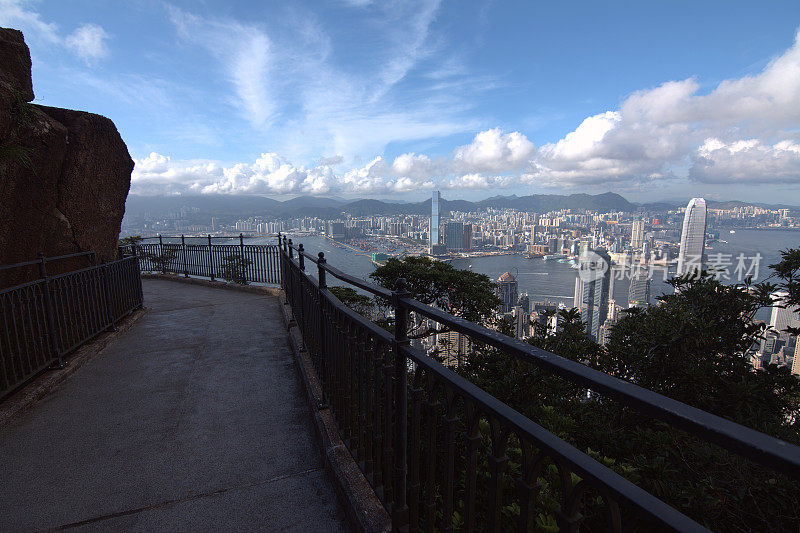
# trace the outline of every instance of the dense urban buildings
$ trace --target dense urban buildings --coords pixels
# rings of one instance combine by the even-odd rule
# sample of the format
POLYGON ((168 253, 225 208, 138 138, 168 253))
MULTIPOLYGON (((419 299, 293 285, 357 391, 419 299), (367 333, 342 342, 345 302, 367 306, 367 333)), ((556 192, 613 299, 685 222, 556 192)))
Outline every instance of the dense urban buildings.
MULTIPOLYGON (((625 308, 658 305, 653 289, 654 282, 674 276, 679 258, 689 253, 702 256, 704 246, 727 242, 728 234, 744 228, 775 229, 800 227, 800 212, 735 203, 710 204, 699 198, 682 207, 633 210, 629 211, 576 209, 530 210, 491 207, 471 210, 448 209, 448 204, 437 190, 424 210, 403 212, 402 204, 392 204, 394 213, 354 214, 342 209, 328 216, 258 214, 245 217, 220 214, 211 215, 193 206, 180 206, 169 212, 127 213, 122 234, 164 235, 228 235, 241 233, 246 237, 273 236, 280 232, 301 235, 323 235, 345 248, 366 256, 376 265, 392 256, 429 255, 442 260, 478 257, 519 255, 532 261, 548 261, 576 271, 563 295, 573 293, 572 283, 580 285, 568 301, 546 301, 545 297, 531 298, 521 293, 518 283, 516 300, 507 296, 503 304, 503 315, 513 322, 517 337, 524 338, 533 332, 531 324, 554 332, 559 326, 558 309, 576 306, 594 339, 603 344, 625 308), (610 259, 608 289, 604 290, 602 283, 583 285, 579 277, 581 257, 601 248, 610 259), (614 300, 612 279, 620 280, 626 291, 614 300)), ((765 361, 788 366, 800 374, 800 362, 795 363, 795 337, 779 331, 753 350, 753 364, 759 366, 765 361)), ((784 324, 796 310, 773 309, 774 325, 784 324)), ((730 257, 729 274, 734 279, 737 257, 730 257)), ((711 253, 705 264, 708 269, 721 258, 711 253)), ((458 350, 459 341, 447 344, 458 350)), ((434 349, 438 344, 434 343, 426 349, 434 349)))

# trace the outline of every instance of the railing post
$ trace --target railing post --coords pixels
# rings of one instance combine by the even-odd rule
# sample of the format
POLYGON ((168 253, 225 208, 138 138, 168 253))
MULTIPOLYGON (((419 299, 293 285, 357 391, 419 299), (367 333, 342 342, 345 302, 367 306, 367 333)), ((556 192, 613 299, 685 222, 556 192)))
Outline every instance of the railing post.
POLYGON ((407 377, 408 373, 407 360, 404 349, 409 345, 408 333, 409 310, 403 303, 401 299, 409 296, 404 278, 399 278, 396 283, 396 288, 392 295, 392 304, 395 309, 395 332, 393 346, 394 358, 395 402, 395 431, 393 477, 394 501, 392 507, 392 531, 408 531, 409 511, 406 499, 407 469, 407 377))
POLYGON ((163 242, 162 237, 159 233, 159 252, 162 268, 162 274, 166 274, 166 264, 163 247, 163 242))
POLYGON ((101 265, 100 274, 102 283, 103 297, 105 304, 105 308, 106 314, 110 323, 107 331, 117 331, 115 323, 116 322, 110 307, 111 291, 108 282, 108 268, 105 261, 101 261, 101 265))
POLYGON ((215 281, 214 273, 213 260, 212 239, 210 234, 208 234, 208 241, 209 263, 209 276, 211 281, 215 281))
POLYGON ((326 272, 324 269, 324 265, 326 262, 323 252, 318 252, 318 285, 321 290, 327 288, 326 279, 326 272))
POLYGON ((305 271, 304 256, 304 248, 302 242, 298 247, 298 253, 299 267, 301 271, 305 271))
POLYGON ((293 244, 291 239, 289 239, 288 243, 288 247, 287 247, 290 260, 291 259, 293 259, 293 247, 292 249, 293 244))
POLYGON ((325 326, 325 298, 322 292, 327 289, 326 278, 326 272, 324 268, 326 261, 323 252, 319 252, 317 265, 318 269, 319 305, 319 353, 318 355, 321 367, 322 395, 322 403, 327 405, 328 401, 328 396, 326 392, 330 384, 328 372, 329 365, 325 353, 326 349, 325 326))
POLYGON ((55 335, 55 328, 54 311, 52 305, 50 292, 51 290, 50 281, 46 269, 46 258, 43 252, 39 252, 38 256, 40 260, 39 266, 40 276, 44 281, 44 289, 43 293, 47 326, 48 329, 47 334, 49 344, 58 368, 63 368, 64 364, 58 346, 55 335))
POLYGON ((278 249, 277 247, 278 254, 278 266, 280 279, 279 280, 281 287, 285 292, 286 288, 286 282, 285 284, 286 277, 286 273, 284 270, 284 260, 282 252, 281 234, 279 231, 277 236, 278 242, 278 249))
POLYGON ((189 277, 188 270, 188 264, 187 253, 184 234, 181 235, 181 240, 183 260, 183 268, 185 277, 189 277))
POLYGON ((241 232, 239 236, 240 242, 240 257, 241 263, 240 263, 242 271, 242 281, 247 283, 247 277, 245 263, 243 235, 241 232))

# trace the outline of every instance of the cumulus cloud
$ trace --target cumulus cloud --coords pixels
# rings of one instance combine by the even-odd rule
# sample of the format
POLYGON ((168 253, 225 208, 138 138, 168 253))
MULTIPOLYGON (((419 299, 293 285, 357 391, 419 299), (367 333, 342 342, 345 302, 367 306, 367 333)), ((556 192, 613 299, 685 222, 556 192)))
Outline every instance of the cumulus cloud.
POLYGON ((170 157, 154 152, 143 158, 136 159, 132 179, 132 193, 144 195, 163 194, 263 194, 270 195, 301 194, 318 195, 330 193, 378 193, 382 194, 434 188, 434 182, 418 172, 414 172, 412 167, 427 159, 409 153, 407 158, 401 156, 399 166, 410 164, 405 173, 396 173, 383 157, 377 157, 362 167, 354 168, 342 174, 337 174, 331 164, 319 164, 310 168, 295 165, 275 153, 262 153, 253 163, 237 163, 225 167, 216 162, 202 161, 174 162, 170 157))
POLYGON ((535 147, 524 135, 518 132, 504 133, 498 127, 478 133, 470 144, 456 149, 453 155, 453 168, 457 171, 475 172, 486 171, 505 171, 518 169, 526 163, 534 151, 535 147))
MULTIPOLYGON (((705 93, 696 79, 673 80, 629 94, 617 108, 588 116, 563 138, 536 147, 522 132, 494 128, 479 130, 470 142, 441 157, 409 152, 388 158, 384 155, 372 156, 366 164, 347 165, 354 155, 381 154, 388 140, 404 141, 465 131, 461 124, 421 119, 422 107, 414 113, 381 113, 369 103, 395 82, 379 76, 378 89, 359 92, 350 79, 326 69, 325 63, 310 63, 319 68, 318 82, 326 91, 310 82, 310 92, 304 95, 305 121, 295 123, 299 142, 305 140, 311 130, 328 139, 331 146, 322 153, 342 154, 320 159, 311 167, 297 166, 275 153, 264 153, 257 161, 222 167, 213 163, 176 164, 155 153, 137 162, 136 186, 166 184, 170 175, 188 191, 205 192, 281 194, 297 193, 388 194, 429 189, 499 189, 512 186, 591 187, 616 187, 641 186, 687 179, 712 184, 743 183, 800 184, 800 32, 791 47, 755 74, 724 81, 705 93), (321 129, 308 128, 311 123, 323 124, 321 129), (370 134, 380 129, 380 137, 370 134)), ((435 12, 435 2, 419 29, 420 37, 435 12)), ((272 56, 253 60, 268 67, 272 56)), ((256 48, 269 51, 268 41, 256 48)))
POLYGON ((696 79, 669 81, 651 89, 634 92, 623 101, 619 110, 610 111, 589 117, 563 139, 542 146, 532 159, 531 169, 522 175, 523 180, 542 184, 557 183, 562 185, 611 183, 616 182, 643 183, 680 177, 680 168, 691 164, 689 178, 716 183, 750 181, 777 183, 798 183, 800 178, 795 161, 796 153, 790 148, 797 145, 800 108, 800 33, 796 33, 793 47, 771 61, 759 74, 724 81, 707 94, 698 94, 700 86, 696 79), (741 141, 743 135, 757 141, 741 141))
POLYGON ((83 24, 72 33, 66 37, 65 42, 66 46, 87 63, 104 58, 109 55, 109 50, 106 42, 109 37, 103 28, 94 24, 83 24))
POLYGON ((706 140, 697 150, 689 175, 694 180, 710 183, 744 183, 753 184, 766 181, 773 183, 800 183, 800 144, 787 140, 771 145, 763 144, 759 139, 749 139, 726 143, 715 138, 706 140))

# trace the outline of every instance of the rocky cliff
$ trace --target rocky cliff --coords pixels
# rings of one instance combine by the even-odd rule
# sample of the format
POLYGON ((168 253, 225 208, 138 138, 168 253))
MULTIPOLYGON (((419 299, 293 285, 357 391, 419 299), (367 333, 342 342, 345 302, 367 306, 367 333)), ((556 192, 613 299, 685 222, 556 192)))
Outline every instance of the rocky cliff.
MULTIPOLYGON (((34 97, 32 84, 30 54, 21 32, 0 27, 0 265, 35 259, 39 251, 51 256, 94 250, 101 261, 115 259, 117 241, 134 163, 113 122, 107 118, 91 113, 30 104, 34 97)), ((52 266, 62 269, 87 265, 74 263, 52 266)))

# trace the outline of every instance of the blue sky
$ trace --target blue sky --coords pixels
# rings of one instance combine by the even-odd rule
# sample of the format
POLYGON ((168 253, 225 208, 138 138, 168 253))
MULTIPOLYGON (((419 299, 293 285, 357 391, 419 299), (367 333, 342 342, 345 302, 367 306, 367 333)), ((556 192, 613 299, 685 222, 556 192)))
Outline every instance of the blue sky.
POLYGON ((108 116, 115 122, 136 161, 131 192, 143 194, 263 194, 281 198, 303 194, 418 199, 438 187, 446 197, 480 198, 492 195, 616 191, 635 201, 702 196, 800 204, 800 1, 515 2, 332 0, 325 2, 191 2, 76 0, 50 1, 0 0, 0 25, 22 29, 32 53, 36 103, 87 110, 108 116))

